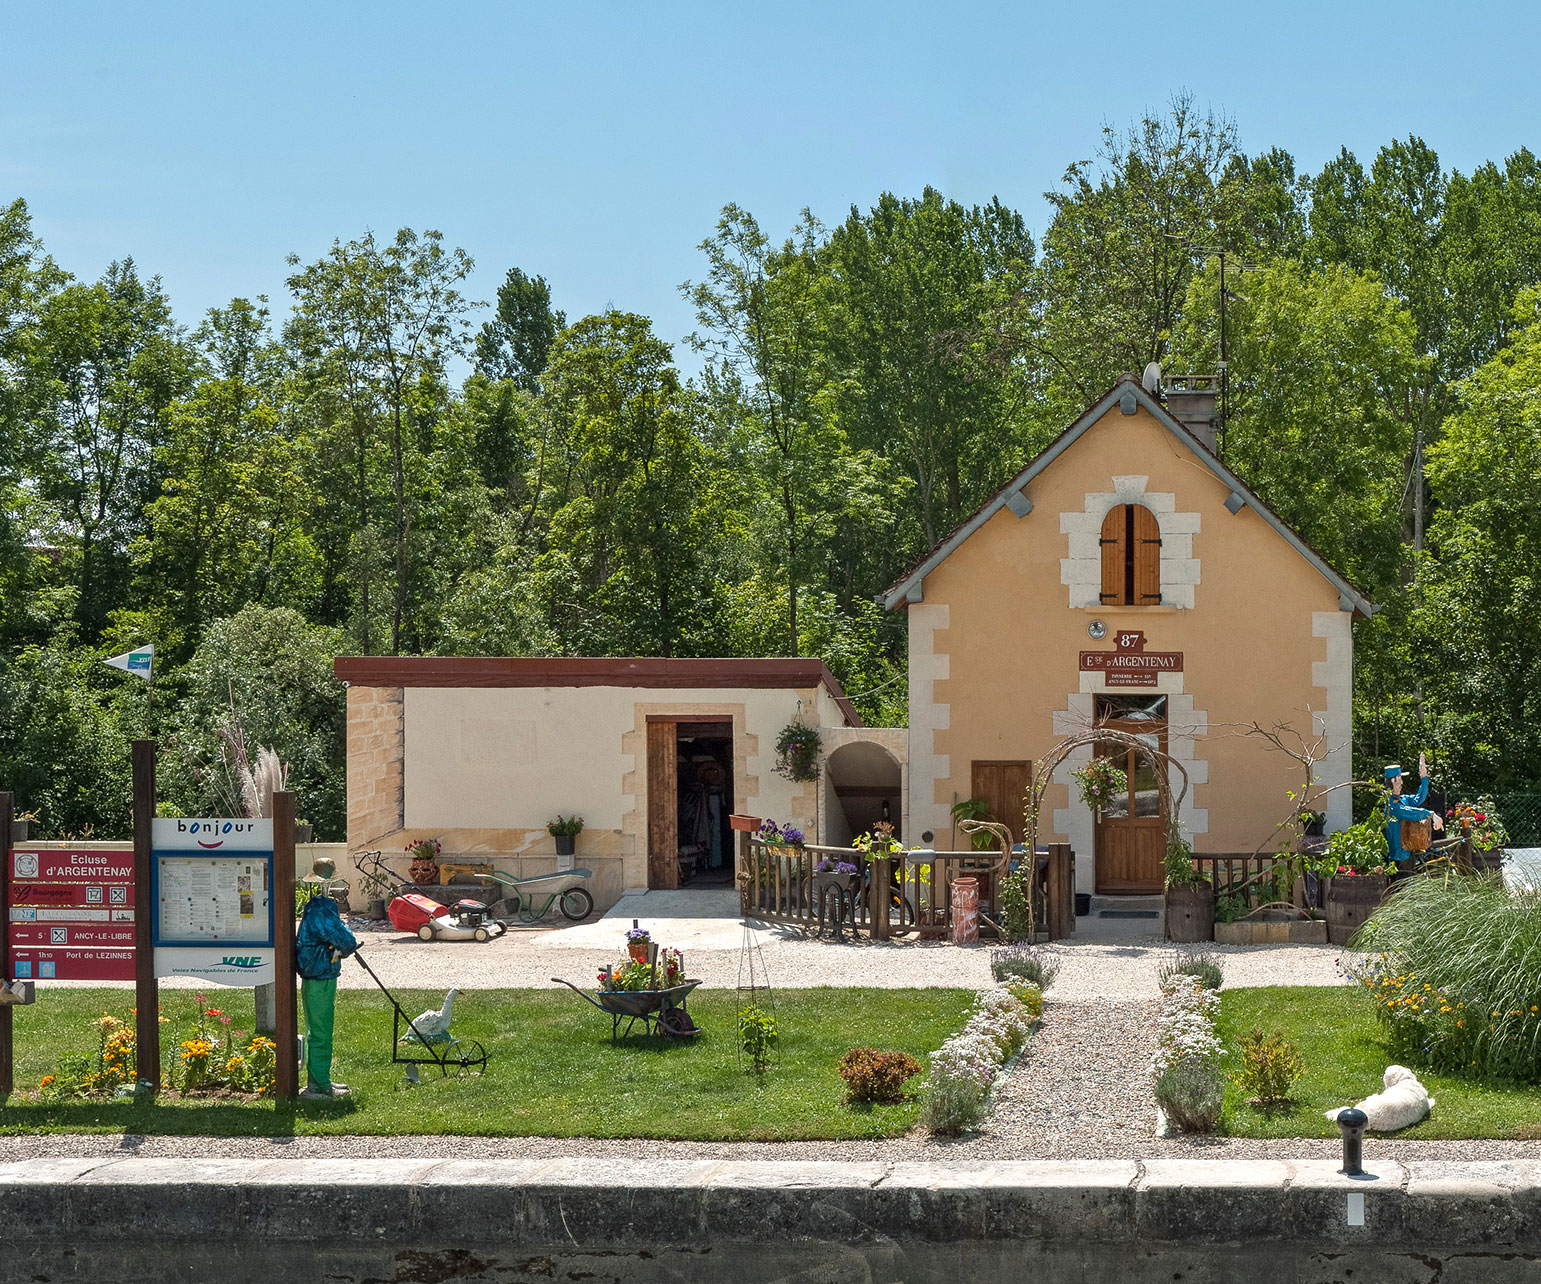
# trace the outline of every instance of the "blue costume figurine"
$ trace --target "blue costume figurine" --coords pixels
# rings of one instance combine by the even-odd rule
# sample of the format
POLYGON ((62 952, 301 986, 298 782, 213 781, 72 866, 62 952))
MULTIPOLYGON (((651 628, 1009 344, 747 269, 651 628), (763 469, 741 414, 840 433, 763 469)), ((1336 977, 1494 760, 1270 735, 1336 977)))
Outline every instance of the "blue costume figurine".
POLYGON ((306 1052, 307 1087, 300 1096, 307 1099, 326 1098, 348 1094, 346 1085, 331 1082, 335 994, 341 959, 355 952, 360 944, 341 918, 337 902, 330 896, 318 893, 307 902, 296 938, 296 968, 301 977, 301 997, 307 1025, 306 1052))
POLYGON ((1397 866, 1397 875, 1402 876, 1412 871, 1412 855, 1401 846, 1401 821, 1406 820, 1416 821, 1431 820, 1435 830, 1443 830, 1443 821, 1437 813, 1421 807, 1427 796, 1429 785, 1428 769, 1425 756, 1420 754, 1419 764, 1420 784, 1416 794, 1409 798, 1402 794, 1404 773, 1400 765, 1392 764, 1385 767, 1385 779, 1390 792, 1387 802, 1387 824, 1386 833, 1391 859, 1397 866))

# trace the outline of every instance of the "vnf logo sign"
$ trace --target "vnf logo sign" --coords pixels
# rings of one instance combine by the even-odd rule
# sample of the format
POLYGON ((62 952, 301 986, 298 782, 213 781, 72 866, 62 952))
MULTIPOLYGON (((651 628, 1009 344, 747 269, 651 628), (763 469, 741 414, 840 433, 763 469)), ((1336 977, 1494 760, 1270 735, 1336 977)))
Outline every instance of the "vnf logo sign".
POLYGON ((259 957, 249 956, 222 956, 221 965, 245 969, 255 969, 261 966, 262 961, 259 957))

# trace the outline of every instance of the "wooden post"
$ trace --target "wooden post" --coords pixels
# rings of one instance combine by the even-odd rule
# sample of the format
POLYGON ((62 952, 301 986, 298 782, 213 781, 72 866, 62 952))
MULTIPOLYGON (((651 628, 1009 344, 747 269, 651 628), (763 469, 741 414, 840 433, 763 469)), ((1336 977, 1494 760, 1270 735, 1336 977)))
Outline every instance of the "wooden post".
POLYGON ((892 857, 889 853, 872 859, 872 875, 870 887, 869 919, 873 938, 882 941, 889 941, 891 933, 890 915, 891 901, 891 892, 890 888, 892 857))
POLYGON ((299 1091, 295 952, 295 796, 289 791, 278 791, 273 796, 274 860, 273 892, 275 964, 275 1098, 282 1100, 295 1098, 299 1091))
POLYGON ((132 777, 132 815, 134 854, 134 909, 136 1029, 136 1079, 153 1094, 159 1091, 161 1079, 159 1006, 153 942, 152 855, 152 822, 156 808, 156 772, 157 746, 154 740, 135 740, 131 747, 132 777))
POLYGON ((1050 845, 1046 875, 1046 926, 1049 939, 1061 939, 1072 934, 1075 925, 1074 902, 1074 861, 1070 846, 1062 843, 1050 845))
MULTIPOLYGON (((0 936, 0 980, 12 980, 9 937, 12 829, 14 798, 10 792, 0 792, 0 866, 0 936)), ((0 1006, 0 1097, 8 1097, 14 1089, 13 1032, 13 1008, 9 1005, 0 1006)))

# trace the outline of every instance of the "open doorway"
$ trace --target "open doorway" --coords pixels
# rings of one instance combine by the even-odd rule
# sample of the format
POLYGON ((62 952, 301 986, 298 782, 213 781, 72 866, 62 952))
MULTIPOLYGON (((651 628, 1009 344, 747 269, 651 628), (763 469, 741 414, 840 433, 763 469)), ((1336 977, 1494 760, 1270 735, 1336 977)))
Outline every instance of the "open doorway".
POLYGON ((649 841, 648 886, 654 889, 731 887, 734 880, 734 846, 729 820, 735 796, 732 722, 723 721, 691 721, 649 717, 648 724, 648 783, 649 841))

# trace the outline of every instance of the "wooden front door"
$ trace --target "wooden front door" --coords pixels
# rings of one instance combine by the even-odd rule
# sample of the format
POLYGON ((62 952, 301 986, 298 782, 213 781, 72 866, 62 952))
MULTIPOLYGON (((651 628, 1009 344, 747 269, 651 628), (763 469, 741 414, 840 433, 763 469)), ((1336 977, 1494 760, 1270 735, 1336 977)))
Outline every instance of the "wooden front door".
MULTIPOLYGON (((1095 825, 1095 884, 1098 894, 1160 894, 1164 884, 1163 860, 1167 835, 1154 768, 1150 761, 1133 749, 1112 743, 1098 746, 1097 755, 1114 758, 1127 774, 1128 784, 1126 795, 1102 811, 1095 825)), ((1142 741, 1163 752, 1166 748, 1166 727, 1163 721, 1108 719, 1100 724, 1138 736, 1142 741)))
MULTIPOLYGON (((989 808, 987 819, 1006 825, 1009 829, 1014 843, 1023 841, 1025 800, 1031 785, 1031 764, 1025 761, 974 761, 971 765, 971 797, 983 801, 989 808)), ((966 849, 970 844, 965 841, 961 845, 966 849)))
POLYGON ((647 723, 647 794, 648 886, 652 889, 674 889, 678 887, 678 743, 677 722, 670 720, 655 720, 650 718, 647 723))

